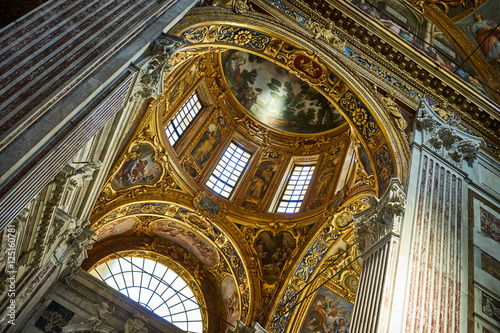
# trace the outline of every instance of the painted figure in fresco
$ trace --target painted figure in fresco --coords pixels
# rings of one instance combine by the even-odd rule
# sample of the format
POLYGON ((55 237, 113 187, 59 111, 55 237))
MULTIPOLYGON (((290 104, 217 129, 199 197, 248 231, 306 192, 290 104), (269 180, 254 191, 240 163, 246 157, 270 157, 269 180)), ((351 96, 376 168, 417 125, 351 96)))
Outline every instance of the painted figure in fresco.
POLYGON ((195 162, 202 168, 206 163, 210 157, 220 139, 218 131, 216 127, 212 125, 208 130, 200 141, 197 146, 191 154, 195 162), (215 128, 210 128, 213 126, 215 128))
POLYGON ((328 161, 322 169, 316 185, 313 192, 313 197, 322 196, 320 195, 326 194, 333 179, 335 171, 335 166, 333 161, 328 161))
POLYGON ((395 101, 395 90, 390 90, 387 94, 383 99, 387 106, 388 110, 394 118, 399 128, 400 129, 404 131, 405 130, 407 126, 407 122, 406 121, 402 115, 400 110, 395 101))
POLYGON ((271 165, 261 171, 260 167, 257 171, 250 184, 247 194, 252 197, 262 199, 266 192, 275 173, 275 169, 273 165, 271 165))
POLYGON ((231 296, 224 299, 224 301, 226 309, 227 318, 231 318, 234 315, 239 313, 239 307, 238 296, 236 292, 236 290, 234 290, 231 296))
POLYGON ((161 173, 161 168, 157 163, 153 162, 151 158, 154 152, 150 146, 146 145, 138 145, 133 147, 122 166, 112 180, 113 187, 118 190, 131 185, 143 183, 150 184, 156 181, 161 173))
POLYGON ((206 198, 202 198, 200 201, 200 207, 205 210, 209 213, 213 215, 217 215, 219 213, 220 209, 219 205, 212 201, 206 198))
POLYGON ((177 235, 184 234, 185 236, 185 229, 180 227, 176 223, 172 222, 162 228, 162 233, 166 235, 170 235, 172 237, 176 237, 177 235))
POLYGON ((495 63, 500 62, 500 27, 496 27, 497 23, 491 22, 493 21, 486 20, 481 12, 475 12, 473 17, 475 22, 471 26, 467 26, 467 30, 472 33, 475 37, 477 42, 485 57, 487 61, 491 63, 495 63))
POLYGON ((264 279, 269 283, 274 283, 278 278, 286 263, 290 258, 295 248, 295 241, 290 233, 285 233, 275 236, 268 232, 262 232, 259 236, 254 247, 261 262, 264 279))
POLYGON ((345 333, 349 332, 350 322, 353 306, 348 302, 328 290, 324 288, 320 288, 309 310, 300 330, 300 333, 312 333, 316 332, 329 333, 345 333))
POLYGON ((315 304, 314 305, 314 309, 308 322, 306 326, 314 332, 321 327, 323 332, 325 332, 323 327, 327 320, 329 316, 335 317, 337 313, 334 309, 336 302, 335 298, 331 298, 327 299, 325 295, 319 295, 315 304))
POLYGON ((120 170, 116 175, 115 178, 120 184, 124 185, 132 179, 132 174, 138 163, 142 159, 142 154, 139 150, 139 146, 134 146, 132 150, 127 159, 120 170))
POLYGON ((245 108, 249 110, 257 103, 258 99, 258 98, 262 93, 262 89, 260 88, 245 87, 245 88, 240 89, 236 97, 245 108))

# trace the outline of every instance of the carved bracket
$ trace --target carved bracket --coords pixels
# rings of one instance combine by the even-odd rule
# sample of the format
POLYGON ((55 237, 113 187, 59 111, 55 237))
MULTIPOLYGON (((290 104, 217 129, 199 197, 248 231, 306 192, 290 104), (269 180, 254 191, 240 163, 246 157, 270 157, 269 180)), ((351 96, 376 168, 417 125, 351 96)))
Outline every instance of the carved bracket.
POLYGON ((136 64, 140 69, 139 78, 136 85, 131 99, 136 100, 144 98, 154 97, 162 93, 163 75, 172 68, 170 61, 175 53, 186 43, 183 38, 177 36, 166 34, 162 34, 152 43, 149 49, 136 64))
POLYGON ((405 209, 406 196, 403 190, 403 186, 398 179, 392 178, 386 192, 381 198, 371 197, 369 202, 370 207, 359 213, 354 214, 355 225, 356 229, 355 233, 358 246, 358 251, 362 253, 366 253, 376 245, 389 233, 399 237, 401 220, 405 209))
MULTIPOLYGON (((452 117, 448 118, 445 122, 426 102, 422 100, 419 107, 415 120, 417 127, 416 129, 421 132, 421 143, 427 144, 431 147, 440 155, 454 164, 459 165, 465 159, 467 160, 475 158, 477 156, 482 139, 463 132, 457 127, 458 121, 452 117)), ((416 137, 415 141, 419 141, 416 137)))

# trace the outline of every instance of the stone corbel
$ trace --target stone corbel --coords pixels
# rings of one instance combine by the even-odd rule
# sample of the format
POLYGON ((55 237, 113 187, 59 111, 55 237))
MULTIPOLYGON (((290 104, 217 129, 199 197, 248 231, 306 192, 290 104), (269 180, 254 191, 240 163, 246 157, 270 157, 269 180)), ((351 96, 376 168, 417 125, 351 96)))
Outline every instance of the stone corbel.
POLYGON ((67 265, 70 269, 69 274, 80 266, 82 261, 87 257, 87 251, 93 247, 89 244, 90 240, 95 233, 92 231, 84 228, 89 222, 85 222, 73 233, 69 235, 68 240, 59 245, 59 246, 52 257, 52 262, 57 266, 67 265))
POLYGON ((368 253, 373 248, 377 246, 381 240, 385 239, 385 236, 389 234, 399 237, 401 220, 404 213, 406 198, 402 185, 398 179, 391 179, 390 183, 386 192, 381 198, 371 197, 369 202, 370 207, 363 211, 353 215, 356 229, 355 233, 358 246, 359 253, 368 253))
POLYGON ((140 69, 139 77, 132 96, 132 100, 137 100, 146 98, 155 97, 163 92, 163 78, 165 73, 171 70, 171 66, 170 61, 173 55, 185 44, 185 40, 182 38, 177 36, 166 34, 162 34, 154 41, 146 52, 136 64, 140 69))
POLYGON ((421 134, 420 138, 416 137, 415 141, 420 141, 419 143, 428 145, 433 148, 435 152, 449 161, 456 165, 460 164, 464 160, 470 160, 476 158, 482 139, 468 134, 459 130, 458 126, 458 122, 455 118, 451 117, 446 120, 443 119, 422 99, 415 120, 416 128, 421 134))
POLYGON ((101 168, 102 164, 101 160, 95 159, 90 162, 85 162, 85 164, 81 167, 80 168, 75 170, 73 174, 70 178, 75 184, 76 187, 83 187, 85 183, 85 182, 89 181, 93 179, 93 175, 95 171, 101 168))

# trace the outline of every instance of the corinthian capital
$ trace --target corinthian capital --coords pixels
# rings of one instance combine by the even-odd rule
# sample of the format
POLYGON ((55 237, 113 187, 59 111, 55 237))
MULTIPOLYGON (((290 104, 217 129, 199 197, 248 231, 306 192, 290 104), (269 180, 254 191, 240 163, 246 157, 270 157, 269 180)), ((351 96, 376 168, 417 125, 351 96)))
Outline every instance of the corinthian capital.
POLYGON ((402 217, 405 207, 406 198, 402 185, 398 179, 391 179, 388 189, 383 196, 379 199, 375 197, 371 197, 369 202, 370 207, 359 213, 354 214, 354 218, 356 230, 355 234, 358 245, 358 251, 362 253, 367 252, 375 246, 389 234, 399 237, 400 227, 402 217))
POLYGON ((453 117, 449 117, 446 121, 442 118, 428 105, 426 101, 422 99, 415 120, 417 126, 414 141, 418 143, 430 146, 438 154, 456 165, 460 163, 465 159, 472 159, 476 157, 481 143, 481 138, 473 136, 462 131, 458 127, 458 121, 453 117))
POLYGON ((164 74, 170 70, 171 66, 170 61, 179 48, 181 48, 185 43, 184 39, 177 36, 166 34, 162 34, 154 41, 146 52, 136 64, 140 69, 139 77, 132 97, 133 100, 144 98, 154 97, 161 93, 163 85, 162 84, 164 74))

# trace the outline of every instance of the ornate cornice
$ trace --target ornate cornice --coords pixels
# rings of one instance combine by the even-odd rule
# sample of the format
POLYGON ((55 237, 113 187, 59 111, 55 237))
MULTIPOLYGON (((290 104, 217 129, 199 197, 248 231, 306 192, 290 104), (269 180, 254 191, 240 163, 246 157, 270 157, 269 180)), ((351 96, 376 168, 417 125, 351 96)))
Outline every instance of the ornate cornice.
POLYGON ((378 245, 383 242, 388 234, 399 237, 401 220, 405 209, 406 196, 403 189, 403 186, 398 179, 391 179, 388 189, 384 195, 379 200, 375 197, 370 197, 370 207, 362 212, 354 214, 356 232, 356 240, 358 244, 358 251, 362 253, 362 256, 367 256, 378 245))

